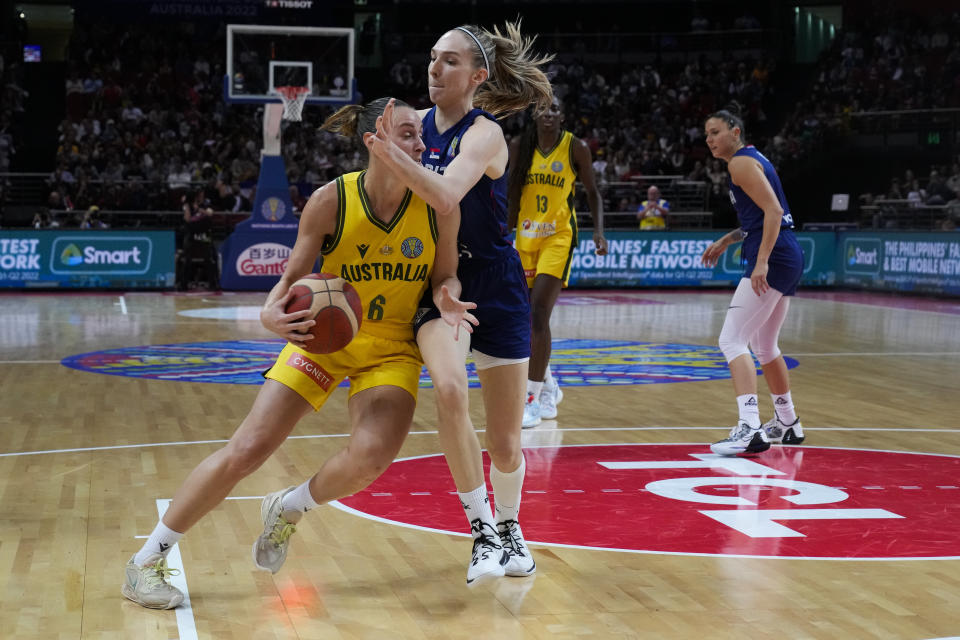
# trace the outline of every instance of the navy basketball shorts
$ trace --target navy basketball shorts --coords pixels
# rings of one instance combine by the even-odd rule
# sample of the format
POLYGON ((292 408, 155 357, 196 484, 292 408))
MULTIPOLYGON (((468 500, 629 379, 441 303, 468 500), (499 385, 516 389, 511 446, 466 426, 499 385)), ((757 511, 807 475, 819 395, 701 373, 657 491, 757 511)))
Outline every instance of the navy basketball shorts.
MULTIPOLYGON (((781 229, 776 243, 768 261, 767 284, 787 297, 794 295, 801 278, 804 266, 804 257, 803 252, 793 232, 788 229, 781 229)), ((747 265, 744 276, 749 279, 755 266, 760 234, 757 233, 756 247, 744 247, 743 251, 747 256, 747 265)))
MULTIPOLYGON (((531 334, 529 294, 522 265, 518 255, 514 252, 507 259, 476 270, 464 270, 458 274, 462 284, 461 300, 476 303, 478 307, 471 312, 479 321, 471 336, 471 348, 494 358, 513 359, 530 358, 531 334)), ((417 313, 415 332, 427 322, 440 317, 440 313, 432 303, 432 295, 428 291, 420 307, 427 307, 426 313, 417 313)))

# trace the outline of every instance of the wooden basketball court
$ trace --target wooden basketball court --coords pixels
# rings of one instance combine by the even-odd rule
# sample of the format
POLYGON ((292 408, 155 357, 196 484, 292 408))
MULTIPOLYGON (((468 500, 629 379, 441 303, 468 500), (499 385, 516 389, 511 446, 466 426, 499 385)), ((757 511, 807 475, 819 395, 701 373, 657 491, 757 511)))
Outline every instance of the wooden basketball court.
MULTIPOLYGON (((68 368, 60 360, 83 353, 156 345, 270 338, 253 316, 235 310, 260 305, 265 294, 37 294, 0 294, 0 434, 0 638, 30 639, 314 638, 882 638, 920 640, 960 635, 960 544, 933 559, 815 558, 590 548, 582 544, 534 544, 538 570, 534 578, 506 578, 470 591, 464 585, 471 544, 465 536, 406 526, 327 505, 306 515, 294 537, 287 563, 276 576, 253 569, 249 547, 260 531, 259 496, 305 479, 345 441, 346 391, 338 389, 327 408, 303 421, 282 449, 184 537, 170 560, 188 587, 189 605, 173 611, 147 611, 120 596, 124 568, 189 470, 223 443, 246 413, 257 390, 256 386, 108 375, 68 368), (183 315, 201 309, 208 317, 183 315)), ((959 456, 960 302, 869 294, 800 292, 781 336, 781 349, 799 364, 791 370, 793 393, 807 433, 803 459, 794 465, 798 481, 823 452, 874 450, 959 456)), ((736 415, 729 378, 656 384, 566 384, 558 418, 524 432, 525 445, 545 451, 587 445, 680 443, 702 453, 728 430, 736 415)), ((567 292, 554 312, 553 338, 715 346, 731 291, 567 292)), ((866 465, 864 489, 923 503, 923 520, 906 539, 882 538, 879 519, 861 521, 862 544, 896 554, 902 544, 939 544, 956 529, 960 484, 897 476, 882 466, 866 465)), ((676 525, 666 498, 645 513, 610 507, 598 496, 577 526, 600 537, 608 525, 633 527, 638 540, 676 525)), ((422 389, 414 427, 400 455, 402 459, 439 453, 432 390, 422 389)), ((528 486, 549 485, 571 470, 554 463, 528 475, 528 486)), ((485 427, 478 389, 470 391, 476 428, 485 427)), ((770 396, 760 380, 762 417, 770 417, 770 396)), ((459 511, 455 496, 440 495, 438 503, 459 511)), ((738 535, 718 524, 712 537, 738 535)), ((116 367, 140 366, 116 357, 116 367)), ((576 367, 575 349, 564 360, 576 367)))

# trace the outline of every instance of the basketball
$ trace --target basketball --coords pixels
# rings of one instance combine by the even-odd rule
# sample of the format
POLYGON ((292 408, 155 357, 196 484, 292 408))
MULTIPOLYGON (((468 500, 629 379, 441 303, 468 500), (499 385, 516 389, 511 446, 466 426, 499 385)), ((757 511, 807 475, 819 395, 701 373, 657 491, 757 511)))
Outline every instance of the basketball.
POLYGON ((312 314, 307 317, 314 319, 316 324, 306 331, 315 337, 301 344, 304 349, 312 353, 323 354, 335 352, 347 346, 360 328, 362 316, 362 305, 358 294, 353 286, 342 278, 326 273, 314 273, 297 280, 291 287, 293 296, 284 309, 289 313, 310 309, 312 314))

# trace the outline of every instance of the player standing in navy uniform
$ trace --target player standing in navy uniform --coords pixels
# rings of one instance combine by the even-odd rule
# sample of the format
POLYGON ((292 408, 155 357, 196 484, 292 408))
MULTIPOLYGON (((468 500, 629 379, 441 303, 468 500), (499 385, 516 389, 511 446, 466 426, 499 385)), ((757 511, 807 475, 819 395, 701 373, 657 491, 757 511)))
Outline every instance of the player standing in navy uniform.
POLYGON ((429 301, 418 321, 417 341, 434 385, 438 408, 439 438, 475 540, 467 576, 468 584, 503 575, 526 576, 535 573, 535 563, 525 543, 517 520, 525 467, 521 443, 521 426, 530 352, 530 313, 526 281, 518 254, 508 240, 506 177, 508 146, 497 119, 533 106, 537 112, 548 110, 553 97, 549 81, 539 67, 550 59, 531 56, 532 40, 522 36, 517 25, 507 23, 503 32, 470 26, 458 27, 444 33, 432 48, 427 80, 433 108, 422 111, 425 149, 421 166, 400 152, 387 135, 366 142, 372 153, 386 160, 415 193, 440 212, 459 204, 461 210, 459 276, 463 291, 451 291, 452 296, 474 296, 479 323, 469 341, 455 341, 450 327, 442 324, 429 301), (486 419, 486 447, 491 460, 490 481, 496 497, 496 517, 492 514, 485 482, 480 445, 468 412, 468 381, 464 362, 471 348, 482 390, 486 419))
POLYGON ((788 370, 778 345, 778 337, 789 307, 789 297, 794 295, 803 271, 804 257, 793 231, 793 218, 779 178, 772 164, 754 147, 742 141, 743 124, 738 106, 734 105, 709 116, 705 123, 706 142, 713 156, 727 162, 730 179, 730 194, 741 226, 710 245, 703 253, 702 260, 706 266, 713 266, 729 245, 742 240, 741 256, 746 270, 734 294, 721 331, 719 345, 728 363, 738 403, 739 419, 727 438, 711 445, 712 451, 722 455, 764 452, 772 443, 799 444, 805 437, 791 397, 788 370), (757 393, 757 377, 751 350, 761 365, 774 403, 774 418, 761 425, 757 393))

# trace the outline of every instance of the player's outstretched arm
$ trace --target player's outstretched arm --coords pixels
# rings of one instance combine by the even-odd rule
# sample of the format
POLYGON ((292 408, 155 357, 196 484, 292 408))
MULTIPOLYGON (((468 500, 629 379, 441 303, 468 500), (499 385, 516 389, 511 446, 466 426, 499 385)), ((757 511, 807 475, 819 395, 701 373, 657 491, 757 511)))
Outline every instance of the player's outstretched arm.
POLYGON ((501 127, 481 116, 468 128, 460 144, 461 151, 447 167, 442 175, 434 172, 412 159, 388 138, 391 119, 388 114, 393 105, 391 101, 378 121, 378 131, 376 136, 366 136, 365 142, 371 154, 375 155, 415 193, 427 202, 441 215, 451 211, 488 170, 496 165, 502 171, 506 166, 508 151, 501 127))

